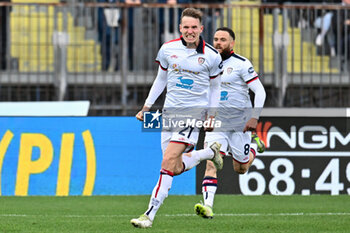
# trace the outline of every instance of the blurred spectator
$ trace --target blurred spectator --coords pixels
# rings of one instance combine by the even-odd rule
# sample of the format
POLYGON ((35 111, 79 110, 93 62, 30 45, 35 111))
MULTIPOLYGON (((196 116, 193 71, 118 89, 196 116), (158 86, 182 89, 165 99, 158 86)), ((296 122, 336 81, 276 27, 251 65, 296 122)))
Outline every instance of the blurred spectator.
MULTIPOLYGON (((345 9, 339 10, 330 10, 326 11, 323 15, 315 20, 315 27, 319 28, 319 32, 316 38, 315 44, 319 46, 324 45, 324 41, 327 40, 330 50, 330 55, 333 56, 339 55, 347 58, 349 57, 349 33, 348 28, 350 25, 350 11, 345 9)), ((350 0, 342 0, 342 5, 347 6, 345 5, 350 5, 350 0)), ((340 3, 339 0, 335 0, 330 2, 328 0, 327 3, 340 3)))
MULTIPOLYGON (((217 18, 220 17, 220 13, 221 13, 220 9, 215 9, 210 8, 206 9, 201 9, 204 14, 203 16, 203 20, 204 30, 202 34, 204 38, 204 40, 210 44, 214 43, 213 42, 213 36, 217 27, 216 22, 217 22, 217 18)), ((225 3, 225 0, 192 0, 192 3, 212 4, 221 4, 225 3)))
MULTIPOLYGON (((119 35, 118 30, 118 26, 121 20, 122 13, 121 9, 115 8, 105 9, 107 8, 98 8, 98 39, 101 44, 102 64, 102 70, 106 71, 109 70, 118 70, 118 55, 117 50, 119 35), (113 62, 113 64, 110 63, 113 62)), ((129 44, 128 46, 129 62, 129 66, 132 70, 132 61, 133 55, 132 51, 133 39, 133 10, 131 7, 128 11, 128 39, 129 44)), ((99 2, 109 3, 124 2, 131 5, 136 5, 142 2, 139 0, 96 0, 99 2)))
MULTIPOLYGON (((339 12, 339 21, 336 21, 338 17, 334 17, 333 21, 333 25, 337 25, 339 29, 339 34, 335 32, 336 41, 340 43, 340 45, 335 47, 338 49, 338 47, 340 51, 338 51, 339 55, 341 55, 343 60, 347 60, 348 65, 350 65, 349 61, 350 57, 350 10, 344 9, 341 10, 337 12, 339 12), (338 38, 338 35, 340 35, 340 38, 338 38)), ((342 3, 343 6, 350 6, 350 0, 343 0, 342 3)))
MULTIPOLYGON (((114 12, 109 9, 104 8, 100 7, 98 10, 98 39, 101 45, 102 65, 102 71, 106 71, 109 69, 111 61, 111 55, 114 49, 113 48, 117 46, 118 42, 118 30, 117 26, 120 19, 118 15, 109 15, 114 12)), ((117 0, 98 0, 99 3, 113 3, 117 2, 117 0)), ((114 69, 117 69, 117 54, 113 54, 114 58, 116 64, 114 64, 114 69)))
MULTIPOLYGON (((129 60, 128 65, 129 63, 129 69, 132 70, 134 69, 133 58, 134 54, 133 50, 134 42, 134 14, 138 13, 137 9, 129 8, 128 11, 128 56, 129 60)), ((125 2, 126 3, 130 5, 134 5, 141 4, 141 0, 125 0, 125 2)), ((120 1, 123 2, 124 2, 124 1, 120 1)))
MULTIPOLYGON (((171 9, 160 9, 159 14, 160 20, 160 39, 161 43, 177 38, 180 36, 178 26, 180 23, 181 14, 183 9, 179 8, 177 12, 177 22, 173 22, 176 20, 175 17, 175 13, 176 13, 173 8, 169 8, 171 9), (165 22, 165 11, 168 10, 169 12, 168 17, 169 15, 169 20, 168 31, 166 31, 165 22)), ((191 3, 191 0, 155 0, 156 2, 161 3, 166 3, 170 5, 182 4, 191 3)))
MULTIPOLYGON (((212 10, 212 8, 208 8, 206 9, 201 9, 204 14, 203 20, 204 30, 202 36, 204 37, 205 41, 211 44, 213 39, 213 35, 216 29, 216 21, 220 13, 220 9, 212 10)), ((173 39, 179 36, 179 33, 177 27, 175 31, 173 29, 173 25, 176 25, 180 23, 181 14, 183 9, 180 8, 177 13, 178 19, 179 21, 174 23, 174 13, 173 9, 170 9, 169 14, 169 31, 164 31, 164 9, 160 9, 160 32, 163 36, 162 37, 163 42, 173 39)), ((219 4, 225 2, 225 0, 154 0, 160 3, 166 3, 171 5, 180 4, 192 3, 213 4, 219 4)), ((142 0, 148 2, 153 0, 142 0)))
POLYGON ((314 23, 315 28, 317 28, 319 32, 316 38, 315 43, 317 46, 322 46, 324 43, 326 37, 330 50, 330 55, 332 56, 336 56, 336 52, 335 47, 336 43, 335 36, 332 23, 332 19, 335 18, 334 15, 334 11, 325 11, 327 12, 323 15, 319 17, 317 17, 314 23))

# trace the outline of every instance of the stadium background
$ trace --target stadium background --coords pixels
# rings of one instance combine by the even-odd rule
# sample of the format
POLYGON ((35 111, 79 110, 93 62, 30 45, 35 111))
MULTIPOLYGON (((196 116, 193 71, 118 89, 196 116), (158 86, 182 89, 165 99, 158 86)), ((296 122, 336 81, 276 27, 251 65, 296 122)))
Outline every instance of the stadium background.
MULTIPOLYGON (((165 205, 161 209, 152 230, 156 232, 285 232, 349 232, 350 156, 350 117, 349 34, 349 27, 341 28, 342 14, 349 16, 349 6, 340 5, 340 1, 261 1, 225 1, 209 4, 178 4, 170 6, 158 1, 149 1, 133 5, 113 1, 47 0, 13 0, 0 2, 0 146, 0 232, 134 232, 129 223, 130 218, 138 216, 144 210, 159 173, 161 156, 159 132, 145 132, 133 116, 141 107, 155 78, 157 65, 153 62, 161 43, 177 36, 178 17, 182 8, 192 6, 203 9, 205 16, 204 38, 210 41, 215 25, 232 27, 238 39, 234 50, 252 61, 267 91, 267 98, 257 132, 267 145, 267 151, 259 155, 247 174, 240 176, 233 173, 231 160, 225 157, 225 168, 219 175, 219 185, 215 203, 215 220, 208 222, 195 216, 191 207, 201 199, 201 186, 204 164, 176 178, 165 205), (327 38, 321 46, 314 43, 321 30, 315 26, 315 20, 329 12, 333 14, 332 25, 336 54, 332 53, 327 38), (90 108, 83 110, 88 104, 73 101, 88 101, 90 108)), ((154 110, 161 108, 164 95, 154 105, 154 110)), ((203 147, 201 139, 197 148, 203 147)))
MULTIPOLYGON (((331 4, 307 4, 284 2, 230 1, 220 4, 184 4, 168 5, 160 3, 144 3, 132 5, 118 2, 13 0, 1 2, 1 69, 0 90, 1 102, 22 102, 67 101, 86 100, 90 102, 87 118, 44 118, 19 117, 1 118, 2 152, 0 159, 1 195, 68 195, 147 194, 151 191, 161 159, 158 134, 141 132, 142 124, 131 118, 142 106, 156 73, 157 65, 153 62, 160 44, 178 35, 177 22, 182 8, 192 6, 203 9, 205 29, 203 36, 210 41, 216 25, 232 27, 236 34, 235 52, 243 55, 252 61, 267 91, 266 105, 258 134, 268 144, 268 151, 252 166, 250 175, 240 176, 232 174, 230 160, 223 173, 224 184, 219 188, 218 193, 269 194, 285 195, 292 194, 328 193, 333 194, 350 193, 349 126, 348 122, 350 101, 349 82, 348 43, 343 48, 340 28, 333 25, 332 29, 337 36, 337 54, 331 54, 329 45, 325 41, 321 46, 315 44, 315 38, 320 31, 313 21, 329 12, 333 12, 335 22, 340 24, 340 14, 347 13, 348 7, 335 2, 331 4), (82 138, 83 132, 90 133, 90 161, 85 142, 82 138), (144 175, 139 182, 132 178, 135 171, 143 171, 144 175), (271 125, 282 132, 276 133, 270 130, 271 125), (306 159, 310 160, 309 164, 300 163, 306 159), (50 157, 42 151, 49 151, 50 157)), ((171 191, 175 194, 191 194, 200 193, 200 185, 203 169, 203 163, 197 170, 187 173, 171 191)), ((157 101, 153 109, 160 109, 165 95, 157 101)), ((345 42, 349 35, 345 33, 345 42)), ((198 149, 202 146, 200 139, 198 149)))

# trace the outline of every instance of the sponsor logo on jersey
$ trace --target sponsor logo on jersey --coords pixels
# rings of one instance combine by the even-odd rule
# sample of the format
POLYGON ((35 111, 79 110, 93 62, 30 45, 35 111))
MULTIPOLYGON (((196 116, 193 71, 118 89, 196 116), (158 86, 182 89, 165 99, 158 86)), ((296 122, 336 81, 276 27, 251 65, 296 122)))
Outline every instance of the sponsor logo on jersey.
POLYGON ((173 55, 169 58, 176 59, 178 58, 178 56, 174 54, 175 55, 173 55))
POLYGON ((233 70, 233 68, 232 67, 228 67, 227 70, 227 74, 231 74, 233 70))
POLYGON ((198 58, 198 63, 201 64, 203 64, 205 62, 205 58, 201 57, 198 58))
POLYGON ((222 91, 221 94, 220 100, 223 101, 228 100, 228 92, 226 91, 222 91))
POLYGON ((176 86, 182 88, 191 90, 193 86, 194 85, 192 85, 194 81, 191 79, 187 79, 182 76, 178 78, 180 82, 181 83, 177 83, 176 86))
POLYGON ((180 73, 184 72, 197 75, 201 73, 199 72, 193 71, 185 69, 180 69, 182 68, 178 65, 174 64, 172 65, 174 72, 175 72, 179 74, 180 73))
POLYGON ((200 72, 193 71, 185 69, 182 69, 183 72, 188 72, 186 73, 194 74, 198 75, 200 72))

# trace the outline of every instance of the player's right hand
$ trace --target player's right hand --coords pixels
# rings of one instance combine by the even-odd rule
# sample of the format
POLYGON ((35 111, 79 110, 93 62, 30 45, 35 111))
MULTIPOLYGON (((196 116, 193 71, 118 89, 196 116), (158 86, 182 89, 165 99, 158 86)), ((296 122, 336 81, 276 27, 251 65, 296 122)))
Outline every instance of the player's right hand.
POLYGON ((138 113, 134 116, 138 119, 136 120, 143 121, 143 111, 142 110, 138 112, 138 113))
POLYGON ((136 120, 142 121, 144 120, 143 117, 144 114, 142 113, 149 111, 150 109, 150 107, 144 106, 143 106, 142 110, 141 110, 134 116, 138 119, 136 120))

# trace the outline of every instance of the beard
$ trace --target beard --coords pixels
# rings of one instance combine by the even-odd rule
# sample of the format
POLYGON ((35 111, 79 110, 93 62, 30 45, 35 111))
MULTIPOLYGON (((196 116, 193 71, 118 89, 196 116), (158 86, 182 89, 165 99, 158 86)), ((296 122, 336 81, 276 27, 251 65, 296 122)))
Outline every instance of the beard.
POLYGON ((228 46, 228 48, 223 49, 221 53, 220 54, 222 58, 222 60, 224 60, 228 59, 231 55, 231 50, 228 46))

